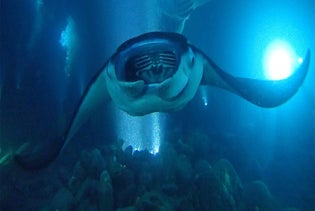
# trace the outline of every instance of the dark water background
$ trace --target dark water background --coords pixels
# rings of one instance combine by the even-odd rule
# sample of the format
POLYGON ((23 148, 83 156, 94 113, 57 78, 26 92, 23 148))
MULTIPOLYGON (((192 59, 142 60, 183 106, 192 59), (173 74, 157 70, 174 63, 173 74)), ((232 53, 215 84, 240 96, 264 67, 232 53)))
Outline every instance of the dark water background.
MULTIPOLYGON (((35 144, 62 131, 70 117, 85 86, 98 69, 112 54, 120 43, 138 34, 152 30, 148 10, 150 3, 138 0, 130 1, 73 1, 69 0, 45 1, 40 16, 36 11, 35 1, 0 0, 0 87, 2 91, 0 102, 0 146, 2 153, 14 149, 26 141, 31 141, 35 144), (66 76, 64 71, 66 51, 59 43, 60 35, 66 26, 69 15, 75 20, 80 41, 79 53, 75 56, 70 77, 66 76), (41 19, 40 30, 36 33, 36 20, 41 19)), ((224 91, 213 88, 207 88, 208 106, 204 106, 199 94, 181 111, 175 113, 171 117, 170 129, 177 128, 184 130, 199 130, 221 141, 220 156, 229 160, 233 165, 243 182, 260 179, 265 182, 272 194, 283 204, 305 210, 315 209, 315 99, 314 86, 315 76, 314 57, 312 57, 308 75, 298 93, 286 103, 276 108, 266 109, 255 106, 240 98, 224 91)), ((232 74, 249 77, 259 77, 261 73, 261 56, 264 42, 279 37, 283 37, 293 44, 299 54, 303 55, 308 47, 315 53, 315 2, 310 0, 298 1, 281 0, 271 1, 214 1, 195 11, 187 22, 183 34, 195 45, 199 47, 224 69, 232 74)), ((84 147, 90 148, 105 144, 99 137, 112 137, 114 130, 110 115, 105 109, 97 114, 77 136, 90 138, 77 138, 77 144, 70 144, 68 150, 80 150, 84 147)), ((59 160, 72 166, 75 158, 63 154, 59 160)), ((3 173, 0 178, 1 184, 5 184, 7 180, 3 173)))

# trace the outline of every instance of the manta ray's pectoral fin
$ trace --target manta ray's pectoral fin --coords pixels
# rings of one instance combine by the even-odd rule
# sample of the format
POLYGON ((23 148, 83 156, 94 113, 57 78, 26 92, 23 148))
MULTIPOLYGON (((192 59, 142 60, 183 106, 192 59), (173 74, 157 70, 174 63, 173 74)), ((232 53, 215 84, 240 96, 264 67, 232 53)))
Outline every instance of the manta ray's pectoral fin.
POLYGON ((65 146, 69 140, 75 135, 78 130, 89 118, 92 114, 97 112, 100 107, 111 100, 110 96, 107 89, 106 80, 106 65, 92 80, 87 88, 85 92, 82 96, 80 101, 75 111, 71 121, 69 125, 68 129, 65 134, 65 146))
POLYGON ((310 60, 310 50, 308 50, 302 64, 296 69, 292 75, 285 79, 279 80, 261 80, 245 78, 235 77, 231 75, 224 71, 216 65, 213 61, 203 54, 205 61, 205 67, 203 79, 202 84, 204 84, 219 87, 234 93, 259 106, 264 107, 274 107, 279 105, 285 102, 293 96, 297 91, 301 85, 306 75, 309 66, 310 60))
POLYGON ((78 105, 73 115, 67 130, 64 135, 54 140, 50 140, 34 147, 32 146, 23 144, 15 153, 15 159, 18 164, 24 168, 29 169, 38 169, 43 168, 47 166, 53 161, 57 158, 61 151, 64 147, 71 139, 76 133, 79 129, 89 118, 92 114, 96 112, 99 107, 111 99, 108 93, 106 84, 105 73, 106 63, 92 80, 86 90, 82 96, 78 105))

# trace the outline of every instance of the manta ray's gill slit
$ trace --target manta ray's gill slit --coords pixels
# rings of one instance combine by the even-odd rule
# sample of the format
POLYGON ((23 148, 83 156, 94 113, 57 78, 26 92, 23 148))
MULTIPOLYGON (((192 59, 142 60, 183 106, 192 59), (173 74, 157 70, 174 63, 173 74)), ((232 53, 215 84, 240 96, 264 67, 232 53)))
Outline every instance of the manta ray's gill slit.
POLYGON ((153 53, 152 52, 144 55, 136 56, 132 57, 126 62, 125 69, 125 76, 124 80, 129 81, 143 80, 147 83, 157 83, 161 82, 170 77, 177 71, 178 61, 175 54, 171 51, 158 51, 153 53))
POLYGON ((164 54, 160 54, 160 61, 165 64, 167 65, 171 65, 169 66, 172 67, 176 66, 177 62, 176 57, 172 56, 174 55, 164 54))
POLYGON ((141 69, 143 69, 147 67, 151 64, 152 64, 152 61, 151 61, 149 56, 145 55, 140 57, 139 57, 135 59, 135 64, 136 68, 140 70, 141 69))

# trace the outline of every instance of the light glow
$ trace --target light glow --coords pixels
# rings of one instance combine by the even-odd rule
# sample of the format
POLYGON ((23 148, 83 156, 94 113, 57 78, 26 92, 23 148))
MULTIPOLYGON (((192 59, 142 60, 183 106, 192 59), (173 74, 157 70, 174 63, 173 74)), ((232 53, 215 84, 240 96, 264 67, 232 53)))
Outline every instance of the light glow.
POLYGON ((201 98, 204 106, 208 106, 208 97, 206 87, 202 86, 200 88, 201 98))
POLYGON ((154 113, 151 115, 152 129, 152 135, 151 139, 153 148, 149 150, 151 154, 157 154, 159 152, 159 148, 160 146, 162 133, 161 132, 161 118, 160 113, 154 113))
POLYGON ((160 145, 163 138, 163 130, 165 122, 165 114, 159 113, 154 113, 143 116, 131 116, 117 108, 113 107, 115 111, 114 115, 117 140, 124 140, 122 148, 124 151, 128 146, 132 146, 133 152, 136 151, 148 150, 152 154, 157 154, 159 151, 160 145))
POLYGON ((43 4, 43 0, 36 0, 35 3, 36 11, 38 12, 42 9, 44 2, 43 4))
POLYGON ((32 30, 30 36, 30 38, 28 44, 28 48, 31 52, 34 47, 35 43, 37 42, 42 31, 43 21, 44 23, 44 17, 43 10, 44 4, 43 0, 35 0, 34 3, 36 14, 35 12, 33 27, 32 25, 32 30))
POLYGON ((65 64, 64 70, 67 76, 69 76, 71 75, 72 65, 75 55, 77 47, 78 37, 76 32, 76 28, 75 23, 72 17, 68 17, 67 21, 67 25, 66 27, 61 33, 59 42, 63 48, 64 47, 66 49, 66 53, 65 64))
POLYGON ((264 56, 263 60, 263 64, 265 72, 265 76, 269 79, 275 80, 279 80, 284 79, 290 76, 297 66, 298 64, 302 63, 303 60, 297 56, 294 50, 288 42, 281 40, 275 40, 267 46, 264 56))

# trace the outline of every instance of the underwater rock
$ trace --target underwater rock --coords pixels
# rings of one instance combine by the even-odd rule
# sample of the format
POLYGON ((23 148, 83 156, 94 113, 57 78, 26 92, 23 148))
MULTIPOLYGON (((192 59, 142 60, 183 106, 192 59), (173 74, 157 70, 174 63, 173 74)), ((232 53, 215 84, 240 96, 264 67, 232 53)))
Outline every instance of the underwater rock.
POLYGON ((102 191, 100 197, 99 195, 100 200, 99 205, 99 210, 112 210, 114 206, 113 192, 112 183, 109 173, 107 171, 103 171, 101 174, 100 179, 100 187, 102 191))
POLYGON ((96 180, 88 178, 84 181, 81 187, 75 196, 75 199, 78 210, 89 210, 93 209, 98 210, 113 210, 113 203, 114 205, 112 191, 113 193, 111 182, 109 175, 105 170, 101 175, 100 180, 96 180))
POLYGON ((203 174, 209 171, 210 168, 211 170, 211 165, 207 162, 209 161, 203 160, 199 160, 195 163, 194 168, 195 177, 199 177, 198 176, 203 174))
POLYGON ((97 149, 95 149, 91 151, 85 151, 81 154, 80 163, 83 169, 85 169, 87 176, 91 178, 98 179, 102 171, 105 170, 106 164, 104 159, 101 154, 101 152, 97 149))
POLYGON ((204 170, 202 174, 196 175, 195 180, 195 186, 196 188, 195 193, 197 197, 195 204, 195 210, 237 210, 234 203, 231 203, 231 195, 228 194, 225 188, 216 172, 213 168, 207 168, 207 171, 204 170))
POLYGON ((160 194, 157 192, 153 191, 151 192, 147 192, 139 198, 138 199, 135 205, 136 211, 149 211, 147 210, 154 211, 166 211, 173 210, 172 207, 165 197, 164 197, 160 194))
POLYGON ((197 210, 194 207, 194 200, 189 198, 188 196, 187 198, 185 198, 182 200, 180 202, 176 210, 183 211, 192 211, 197 210))
POLYGON ((134 205, 135 202, 137 197, 137 187, 135 184, 131 184, 125 187, 127 188, 124 189, 120 189, 118 193, 115 188, 114 195, 114 201, 115 207, 119 208, 123 207, 130 206, 134 205))
POLYGON ((81 166, 80 162, 77 162, 74 168, 74 172, 68 183, 69 189, 70 189, 72 193, 76 193, 84 181, 87 177, 87 175, 85 169, 81 166))
POLYGON ((258 210, 262 211, 267 210, 278 210, 281 208, 278 208, 267 186, 261 181, 256 180, 258 181, 249 182, 251 183, 244 185, 244 192, 243 190, 244 201, 246 205, 248 210, 258 210))
POLYGON ((91 151, 83 151, 80 156, 80 161, 76 163, 74 170, 74 172, 69 182, 69 187, 72 193, 76 193, 86 179, 87 178, 91 178, 97 180, 98 180, 101 174, 105 168, 106 167, 105 162, 99 150, 95 149, 91 151))
POLYGON ((151 162, 153 158, 154 160, 154 155, 147 150, 136 151, 138 150, 134 151, 132 158, 133 162, 133 166, 130 167, 135 171, 140 170, 145 166, 149 165, 150 161, 151 162))
POLYGON ((75 195, 75 200, 79 210, 87 210, 88 207, 94 204, 92 203, 95 202, 95 198, 97 198, 100 190, 98 184, 99 186, 98 181, 93 179, 87 178, 83 183, 78 191, 75 195))
POLYGON ((179 183, 181 187, 185 188, 191 181, 193 173, 191 163, 189 159, 185 156, 184 155, 180 155, 176 157, 175 174, 176 182, 178 185, 179 183))
POLYGON ((220 159, 220 160, 216 162, 213 166, 213 168, 220 181, 223 186, 227 196, 227 197, 231 198, 229 200, 231 204, 237 208, 238 210, 242 208, 241 197, 242 190, 243 188, 240 179, 231 163, 228 160, 224 159, 220 159))
POLYGON ((160 149, 159 155, 161 156, 162 167, 160 169, 160 178, 161 182, 163 182, 167 184, 170 183, 175 183, 175 168, 177 160, 173 158, 177 158, 178 154, 177 153, 171 145, 167 143, 165 143, 160 149))
POLYGON ((193 156, 194 151, 193 150, 190 145, 189 145, 185 143, 184 143, 182 138, 177 138, 179 139, 175 140, 174 144, 174 148, 175 148, 177 152, 184 154, 190 157, 193 156))
POLYGON ((74 198, 72 194, 68 189, 64 188, 61 188, 56 194, 52 200, 50 208, 50 210, 73 210, 74 206, 74 198))
POLYGON ((113 210, 114 203, 113 194, 112 181, 109 173, 105 169, 105 161, 98 149, 95 149, 91 151, 85 151, 81 154, 80 161, 75 165, 74 172, 68 183, 69 188, 74 196, 74 202, 76 209, 81 210, 113 210))
POLYGON ((299 209, 295 208, 285 208, 284 211, 299 211, 299 209))
POLYGON ((198 130, 193 130, 195 131, 191 131, 183 137, 183 143, 189 145, 192 150, 193 154, 191 158, 194 159, 205 159, 212 155, 208 153, 211 147, 212 142, 206 133, 203 132, 198 130))
POLYGON ((120 208, 129 206, 133 205, 136 199, 137 188, 135 180, 135 173, 129 169, 124 166, 117 163, 116 162, 114 166, 112 163, 110 173, 112 181, 113 191, 114 189, 113 196, 114 194, 115 207, 120 208))
POLYGON ((144 190, 151 189, 153 184, 153 177, 151 171, 150 171, 146 168, 140 171, 141 172, 136 172, 136 178, 137 185, 139 190, 144 190))
POLYGON ((163 193, 169 196, 175 196, 177 194, 178 190, 178 186, 176 184, 172 183, 173 184, 163 184, 161 188, 162 193, 163 193))
POLYGON ((123 147, 124 140, 121 139, 112 144, 104 151, 104 148, 102 151, 102 155, 106 158, 107 164, 109 164, 113 162, 119 163, 121 165, 126 165, 133 159, 131 159, 133 151, 133 150, 132 146, 128 146, 124 151, 122 145, 123 147))
POLYGON ((131 145, 127 147, 126 148, 124 151, 124 157, 126 163, 126 160, 132 160, 133 151, 133 147, 131 145))
POLYGON ((129 207, 119 208, 115 210, 117 211, 135 211, 135 207, 134 206, 130 206, 129 207))

